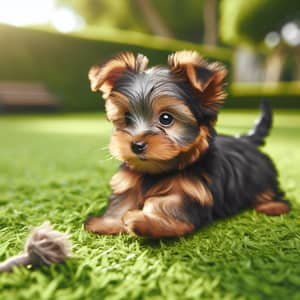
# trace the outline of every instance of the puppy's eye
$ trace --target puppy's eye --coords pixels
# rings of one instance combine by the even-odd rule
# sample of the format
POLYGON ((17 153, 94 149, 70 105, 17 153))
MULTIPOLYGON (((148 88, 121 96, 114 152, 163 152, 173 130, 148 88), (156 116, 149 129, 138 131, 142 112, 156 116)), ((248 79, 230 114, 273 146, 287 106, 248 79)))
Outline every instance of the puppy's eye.
POLYGON ((168 126, 172 125, 174 120, 173 116, 168 113, 162 113, 159 118, 160 125, 161 123, 164 126, 168 126))
POLYGON ((128 127, 129 126, 132 124, 132 115, 128 112, 126 112, 124 117, 125 121, 125 123, 128 127))

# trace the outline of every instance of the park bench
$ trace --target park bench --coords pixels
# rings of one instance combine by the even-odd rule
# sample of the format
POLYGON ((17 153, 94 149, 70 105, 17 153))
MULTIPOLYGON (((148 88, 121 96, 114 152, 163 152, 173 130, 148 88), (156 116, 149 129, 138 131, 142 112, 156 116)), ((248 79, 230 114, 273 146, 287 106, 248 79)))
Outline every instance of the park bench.
POLYGON ((54 94, 49 91, 43 83, 37 82, 26 82, 4 81, 0 81, 0 112, 23 111, 56 111, 59 107, 59 103, 58 98, 54 94))

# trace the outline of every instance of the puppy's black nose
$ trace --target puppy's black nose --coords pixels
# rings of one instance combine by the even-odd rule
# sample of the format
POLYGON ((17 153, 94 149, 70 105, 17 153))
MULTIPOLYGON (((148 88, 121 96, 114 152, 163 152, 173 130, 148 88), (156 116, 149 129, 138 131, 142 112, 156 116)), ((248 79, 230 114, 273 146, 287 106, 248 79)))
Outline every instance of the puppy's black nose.
POLYGON ((142 141, 138 141, 138 142, 135 141, 131 143, 131 147, 132 151, 136 154, 140 154, 143 153, 146 147, 146 143, 142 141))

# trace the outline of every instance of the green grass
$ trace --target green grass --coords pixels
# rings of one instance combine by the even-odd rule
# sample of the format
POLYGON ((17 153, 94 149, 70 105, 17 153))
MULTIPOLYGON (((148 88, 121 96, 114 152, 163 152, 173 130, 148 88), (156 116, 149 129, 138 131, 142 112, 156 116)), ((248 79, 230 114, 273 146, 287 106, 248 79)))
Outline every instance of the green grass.
MULTIPOLYGON (((150 241, 130 236, 96 236, 83 231, 82 223, 88 214, 96 214, 104 209, 109 191, 108 183, 118 164, 115 160, 110 160, 106 147, 109 138, 110 126, 101 114, 46 116, 5 116, 0 119, 0 260, 20 252, 31 225, 36 226, 49 219, 59 231, 70 231, 73 244, 73 257, 64 264, 33 270, 19 268, 8 274, 0 274, 0 299, 146 299, 300 299, 300 272, 299 255, 300 243, 299 196, 300 158, 298 153, 300 145, 299 136, 300 124, 299 111, 288 112, 278 111, 275 117, 274 129, 265 149, 274 159, 280 172, 282 185, 293 205, 291 214, 273 218, 247 211, 232 218, 216 222, 190 236, 174 240, 150 241)), ((219 127, 222 132, 229 133, 243 132, 249 128, 257 115, 257 111, 226 111, 220 115, 219 127)))

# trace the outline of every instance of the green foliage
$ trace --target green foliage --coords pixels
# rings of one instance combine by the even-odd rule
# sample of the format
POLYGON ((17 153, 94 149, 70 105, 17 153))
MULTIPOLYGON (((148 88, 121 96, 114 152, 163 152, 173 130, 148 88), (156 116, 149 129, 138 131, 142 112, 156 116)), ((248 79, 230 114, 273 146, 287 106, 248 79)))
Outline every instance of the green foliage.
MULTIPOLYGON (((11 273, 0 275, 0 299, 28 300, 39 299, 71 300, 96 299, 181 299, 233 300, 251 299, 296 300, 300 299, 300 281, 299 250, 300 246, 299 201, 300 188, 298 182, 300 174, 299 141, 300 120, 298 112, 278 112, 275 116, 275 126, 267 142, 266 151, 274 158, 281 176, 282 185, 293 205, 292 213, 279 217, 269 217, 257 214, 251 210, 229 219, 219 221, 190 236, 173 240, 151 241, 125 235, 117 236, 95 236, 84 231, 82 223, 89 214, 96 214, 104 209, 109 192, 108 183, 118 165, 116 161, 108 160, 109 156, 106 148, 111 127, 102 115, 28 116, 9 116, 0 118, 0 174, 0 261, 21 251, 31 225, 36 226, 49 219, 57 230, 70 232, 73 245, 73 257, 64 264, 36 270, 16 269, 11 273)), ((244 132, 251 127, 259 112, 247 111, 221 113, 219 120, 219 131, 230 134, 244 132)))
MULTIPOLYGON (((120 0, 116 1, 106 0, 60 0, 61 3, 72 6, 76 10, 83 16, 89 25, 96 25, 99 27, 116 28, 136 31, 138 32, 151 33, 150 29, 145 21, 140 9, 135 0, 120 0)), ((203 1, 196 0, 182 1, 166 0, 162 1, 158 0, 152 0, 150 3, 160 16, 164 23, 173 34, 175 38, 197 42, 202 41, 204 27, 203 22, 203 1)))
POLYGON ((289 82, 273 83, 233 83, 230 85, 228 98, 225 103, 225 108, 235 108, 239 107, 248 108, 255 108, 259 106, 261 99, 266 99, 270 103, 273 108, 279 108, 283 109, 292 108, 300 108, 300 87, 298 82, 289 82))
POLYGON ((139 14, 136 7, 134 5, 134 0, 120 0, 116 1, 106 0, 59 0, 60 3, 66 5, 73 7, 85 20, 88 25, 94 25, 99 27, 110 28, 118 28, 128 30, 133 30, 143 32, 149 32, 144 22, 143 18, 139 14))
POLYGON ((274 31, 280 31, 281 28, 286 22, 295 20, 300 18, 300 1, 291 1, 287 2, 280 0, 253 0, 249 1, 241 0, 222 0, 220 8, 220 35, 225 42, 230 44, 232 43, 236 44, 242 42, 258 44, 263 41, 267 33, 274 31))
POLYGON ((193 41, 198 43, 203 41, 204 24, 203 23, 203 11, 204 1, 194 0, 185 1, 163 0, 165 1, 157 0, 152 0, 153 5, 160 15, 164 22, 177 39, 188 40, 193 41))
POLYGON ((50 89, 62 99, 64 110, 85 110, 98 109, 103 106, 100 100, 100 94, 91 94, 87 74, 90 66, 98 62, 101 63, 109 57, 122 51, 131 51, 135 53, 142 53, 148 56, 152 65, 157 64, 166 64, 168 54, 173 51, 184 49, 195 49, 212 60, 220 60, 229 65, 231 57, 231 52, 225 49, 217 48, 207 48, 184 42, 159 38, 139 33, 134 33, 123 31, 114 31, 88 30, 84 33, 75 35, 65 35, 37 30, 17 28, 0 25, 0 44, 5 46, 0 47, 1 66, 0 71, 0 80, 38 81, 46 83, 50 89))

